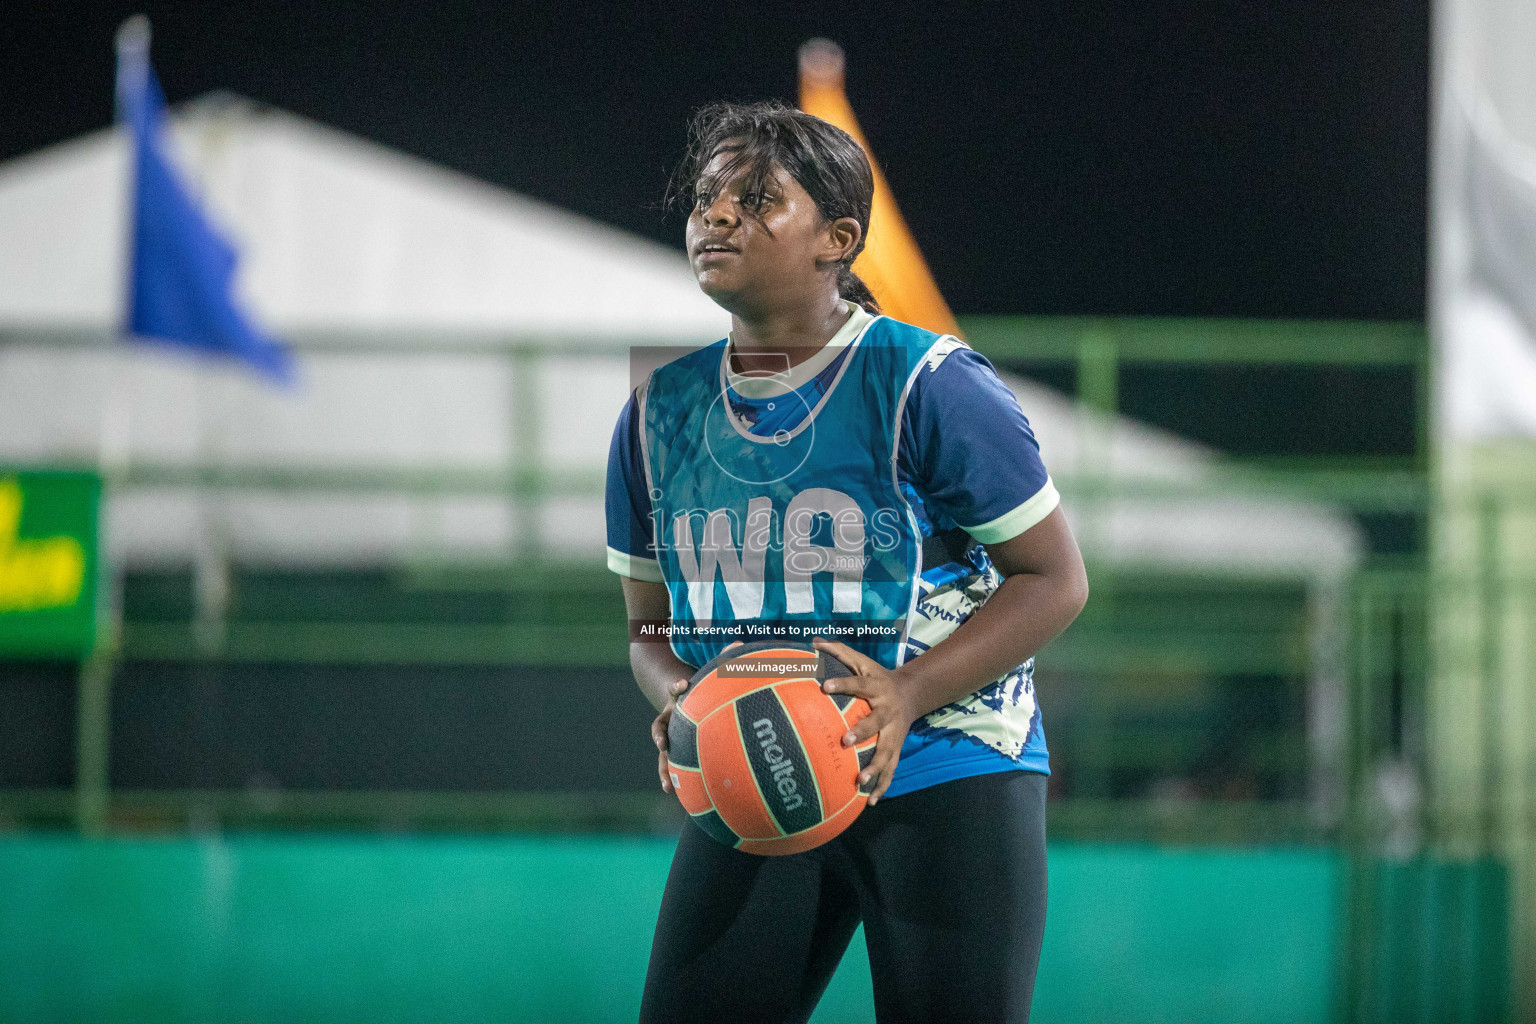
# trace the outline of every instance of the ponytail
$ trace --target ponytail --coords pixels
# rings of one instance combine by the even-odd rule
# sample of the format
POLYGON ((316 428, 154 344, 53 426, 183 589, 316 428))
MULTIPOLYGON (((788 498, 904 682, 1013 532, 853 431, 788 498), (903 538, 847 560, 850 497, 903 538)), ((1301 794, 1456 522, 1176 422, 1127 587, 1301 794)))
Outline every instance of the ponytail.
POLYGON ((880 315, 882 311, 878 302, 864 281, 846 265, 839 267, 837 283, 839 296, 855 303, 871 314, 880 315))

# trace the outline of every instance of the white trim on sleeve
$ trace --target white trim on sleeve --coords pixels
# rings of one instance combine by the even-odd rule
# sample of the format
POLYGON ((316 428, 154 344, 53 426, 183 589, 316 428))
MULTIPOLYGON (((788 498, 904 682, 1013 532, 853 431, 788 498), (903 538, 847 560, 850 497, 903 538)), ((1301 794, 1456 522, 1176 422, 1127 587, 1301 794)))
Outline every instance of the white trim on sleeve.
POLYGON ((982 544, 1002 543, 1023 533, 1049 515, 1060 504, 1060 495, 1048 476, 1045 484, 1029 499, 1007 513, 988 522, 975 526, 963 526, 964 530, 982 544))
POLYGON ((664 579, 657 560, 628 554, 608 546, 607 551, 607 565, 609 569, 618 574, 646 582, 663 583, 664 579))

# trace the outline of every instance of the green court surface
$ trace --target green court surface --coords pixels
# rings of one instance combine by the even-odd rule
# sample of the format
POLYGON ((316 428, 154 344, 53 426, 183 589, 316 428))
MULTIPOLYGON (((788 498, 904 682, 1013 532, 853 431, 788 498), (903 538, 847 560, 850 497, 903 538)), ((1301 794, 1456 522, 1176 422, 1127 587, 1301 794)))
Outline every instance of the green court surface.
MULTIPOLYGON (((673 842, 662 839, 238 835, 204 838, 82 840, 70 835, 21 834, 0 838, 0 1021, 173 1024, 199 1022, 324 1022, 328 1024, 633 1021, 673 842)), ((1036 1021, 1321 1023, 1330 1017, 1340 947, 1343 861, 1328 849, 1193 850, 1058 844, 1051 850, 1048 930, 1035 1001, 1036 1021)), ((863 939, 857 937, 814 1019, 825 1024, 874 1020, 863 939)))

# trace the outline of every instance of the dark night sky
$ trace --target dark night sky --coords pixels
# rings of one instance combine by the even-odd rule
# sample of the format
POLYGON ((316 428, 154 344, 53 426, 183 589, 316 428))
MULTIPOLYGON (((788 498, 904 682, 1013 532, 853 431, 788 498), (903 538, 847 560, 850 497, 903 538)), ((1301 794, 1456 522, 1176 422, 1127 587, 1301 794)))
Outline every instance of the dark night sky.
POLYGON ((691 108, 711 99, 795 98, 795 48, 811 35, 834 37, 849 51, 849 96, 944 291, 958 312, 1420 318, 1424 305, 1428 0, 1343 4, 1221 0, 1143 5, 1019 4, 947 9, 935 4, 572 6, 444 2, 410 5, 227 3, 8 3, 0 36, 0 159, 105 126, 111 114, 112 31, 124 15, 144 9, 155 23, 154 61, 172 103, 222 87, 676 245, 681 226, 655 208, 691 108))

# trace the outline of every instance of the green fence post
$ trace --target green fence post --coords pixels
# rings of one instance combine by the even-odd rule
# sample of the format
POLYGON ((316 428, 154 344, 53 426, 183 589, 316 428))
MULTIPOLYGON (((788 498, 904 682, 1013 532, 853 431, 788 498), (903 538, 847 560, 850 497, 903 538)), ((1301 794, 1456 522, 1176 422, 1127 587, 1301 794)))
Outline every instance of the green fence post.
POLYGON ((1349 685, 1346 768, 1346 807, 1342 837, 1347 868, 1344 898, 1344 961, 1341 965, 1340 995, 1335 1017, 1342 1024, 1369 1019, 1374 972, 1370 968, 1370 959, 1375 943, 1373 891, 1379 880, 1370 857, 1370 844, 1365 815, 1363 781, 1369 758, 1368 730, 1370 682, 1373 670, 1369 637, 1372 605, 1369 576, 1359 574, 1350 590, 1349 685))
POLYGON ((1116 336, 1107 326, 1097 325, 1084 330, 1080 337, 1077 362, 1077 388, 1079 401, 1106 417, 1113 417, 1118 411, 1118 374, 1119 356, 1116 336))
POLYGON ((1499 502, 1487 492, 1480 494, 1477 507, 1479 516, 1478 556, 1479 624, 1481 631, 1479 682, 1483 732, 1481 845, 1484 853, 1495 854, 1504 852, 1501 806, 1503 799, 1501 762, 1504 756, 1503 725, 1501 627, 1502 610, 1499 591, 1500 514, 1499 502))
POLYGON ((541 387, 541 351, 521 345, 512 352, 512 396, 511 479, 517 516, 514 545, 516 555, 522 559, 538 558, 540 551, 541 518, 545 493, 543 440, 542 436, 543 418, 541 387))
MULTIPOLYGON (((1096 607, 1104 610, 1114 605, 1113 571, 1100 553, 1108 550, 1109 506, 1114 490, 1112 463, 1118 401, 1118 339, 1109 324, 1091 322, 1077 336, 1077 395, 1080 430, 1076 469, 1079 505, 1076 525, 1079 543, 1083 546, 1096 607)), ((1108 756, 1110 712, 1099 693, 1078 710, 1085 722, 1073 737, 1083 758, 1075 779, 1078 792, 1101 800, 1109 797, 1108 756)))
POLYGON ((79 676, 77 716, 76 791, 76 821, 78 830, 86 836, 97 837, 106 832, 109 791, 108 772, 111 690, 115 661, 115 643, 110 640, 99 645, 82 663, 79 676))

